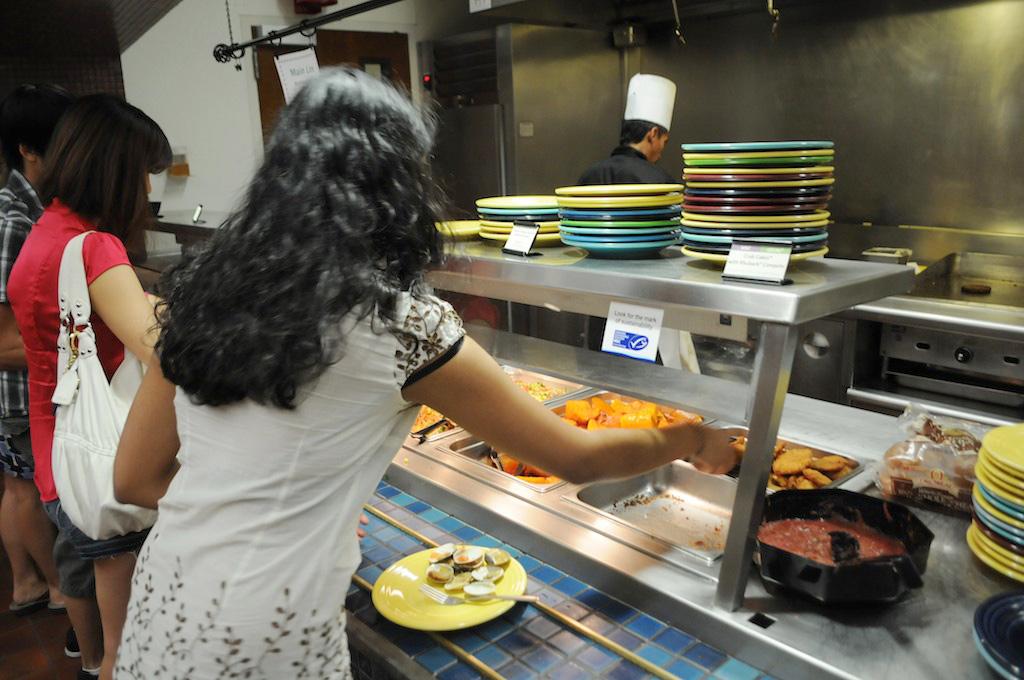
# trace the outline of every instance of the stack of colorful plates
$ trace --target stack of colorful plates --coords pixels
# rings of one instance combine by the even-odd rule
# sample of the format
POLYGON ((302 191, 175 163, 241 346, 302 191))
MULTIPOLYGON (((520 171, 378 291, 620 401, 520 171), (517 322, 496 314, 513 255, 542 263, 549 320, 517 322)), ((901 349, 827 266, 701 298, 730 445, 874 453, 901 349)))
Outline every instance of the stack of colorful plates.
POLYGON ((1005 593, 991 597, 980 605, 975 612, 973 634, 975 645, 986 662, 1000 677, 1010 680, 1024 678, 1024 592, 1005 593))
POLYGON ((683 144, 685 192, 682 214, 684 252, 695 257, 716 261, 725 261, 734 238, 759 241, 778 241, 793 244, 793 260, 822 256, 827 252, 828 203, 834 181, 833 143, 828 141, 784 141, 735 143, 683 144))
POLYGON ((967 533, 967 541, 972 551, 978 559, 1005 576, 1024 582, 1024 424, 993 429, 985 436, 975 469, 976 479, 973 495, 974 520, 967 533))
POLYGON ((504 196, 478 199, 476 203, 480 220, 480 237, 499 245, 503 245, 510 235, 515 221, 523 220, 539 224, 540 231, 535 242, 535 246, 545 246, 560 245, 558 214, 558 205, 555 196, 504 196))
POLYGON ((561 221, 560 226, 561 239, 565 244, 587 250, 591 256, 623 259, 654 256, 664 248, 677 243, 682 197, 682 184, 626 184, 567 187, 556 189, 561 221))

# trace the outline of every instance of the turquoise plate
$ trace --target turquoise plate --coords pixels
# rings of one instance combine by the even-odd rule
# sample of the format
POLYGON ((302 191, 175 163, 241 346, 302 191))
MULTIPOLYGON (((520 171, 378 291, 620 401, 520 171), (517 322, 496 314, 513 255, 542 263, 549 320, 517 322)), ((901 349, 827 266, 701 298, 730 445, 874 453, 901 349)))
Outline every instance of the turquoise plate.
POLYGON ((633 229, 615 228, 593 228, 568 226, 562 225, 560 228, 561 232, 573 235, 602 236, 633 236, 664 235, 667 237, 677 231, 678 227, 644 228, 633 229))
POLYGON ((562 233, 563 241, 567 238, 580 243, 599 244, 619 244, 623 243, 630 244, 644 244, 647 242, 653 242, 662 241, 670 239, 675 242, 675 234, 641 235, 631 235, 623 237, 613 236, 593 236, 562 233))
POLYGON ((654 257, 662 250, 677 243, 676 239, 671 239, 641 243, 622 242, 618 243, 595 243, 583 242, 563 235, 562 240, 567 245, 578 247, 588 251, 592 256, 600 258, 615 258, 628 259, 636 257, 654 257))
POLYGON ((834 148, 834 143, 830 141, 761 141, 757 142, 713 143, 681 144, 684 152, 707 152, 722 153, 732 151, 760 151, 834 148))
POLYGON ((975 479, 975 483, 983 497, 999 510, 1016 519, 1024 521, 1024 508, 998 497, 993 493, 979 481, 975 479))
POLYGON ((975 514, 984 525, 993 531, 1016 545, 1024 546, 1024 531, 1011 526, 994 517, 978 504, 976 500, 973 503, 973 509, 975 514))
MULTIPOLYGON (((792 243, 811 243, 828 239, 828 233, 821 233, 821 234, 806 236, 770 236, 766 237, 748 236, 738 237, 743 240, 773 242, 792 243)), ((688 241, 722 244, 732 244, 733 238, 729 236, 714 236, 694 233, 690 233, 685 230, 683 232, 684 238, 688 241)))
POLYGON ((679 218, 675 218, 670 220, 654 221, 602 221, 570 220, 562 218, 561 222, 561 226, 578 227, 601 228, 653 228, 657 227, 670 228, 678 228, 680 224, 679 218))

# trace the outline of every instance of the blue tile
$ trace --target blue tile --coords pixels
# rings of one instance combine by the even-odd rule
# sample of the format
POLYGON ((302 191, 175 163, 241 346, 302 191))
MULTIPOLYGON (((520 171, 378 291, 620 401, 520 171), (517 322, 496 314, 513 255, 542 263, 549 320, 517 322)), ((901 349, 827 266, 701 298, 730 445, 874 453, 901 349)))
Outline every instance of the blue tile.
POLYGON ((382 485, 377 489, 377 494, 385 498, 389 499, 394 497, 402 493, 397 489, 388 485, 382 485))
POLYGON ((573 663, 565 663, 550 672, 547 677, 553 680, 586 680, 590 678, 591 674, 579 666, 573 663))
POLYGON ((365 557, 371 564, 393 559, 394 551, 383 546, 379 546, 363 553, 365 557))
POLYGON ((666 628, 664 624, 649 616, 641 614, 627 624, 627 628, 637 634, 641 637, 648 640, 652 639, 666 628))
POLYGON ((366 606, 356 613, 357 618, 371 628, 376 627, 377 624, 384 620, 374 607, 366 606))
POLYGON ((462 541, 469 542, 475 541, 482 534, 477 530, 469 526, 465 526, 451 532, 462 541))
POLYGON ((423 547, 421 543, 407 536, 399 536, 388 543, 391 546, 400 553, 405 554, 418 551, 423 547))
POLYGON ((623 623, 634 615, 635 610, 621 602, 603 593, 589 588, 578 595, 577 599, 593 609, 600 612, 610 619, 618 623, 623 623))
POLYGON ((436 673, 447 666, 456 661, 456 657, 442 647, 435 647, 416 656, 415 660, 421 665, 431 672, 436 673))
POLYGON ((502 637, 513 630, 513 626, 506 621, 499 618, 492 621, 476 629, 476 632, 487 640, 494 641, 502 637))
POLYGON ((579 649, 585 646, 587 643, 586 639, 568 630, 564 630, 558 633, 547 640, 548 643, 560 651, 567 655, 571 655, 579 649))
POLYGON ((435 508, 431 508, 420 514, 421 519, 422 517, 426 522, 436 523, 447 517, 446 514, 435 508))
POLYGON ((370 566, 359 570, 357 574, 371 584, 374 584, 379 576, 381 575, 382 571, 378 566, 370 566))
POLYGON ((668 671, 682 680, 699 680, 704 677, 704 672, 695 666, 683 660, 679 660, 672 665, 668 667, 668 671))
POLYGON ((458 663, 450 667, 439 673, 437 677, 443 680, 475 680, 482 677, 479 673, 470 666, 462 663, 458 663))
POLYGON ((361 550, 366 551, 381 546, 380 542, 374 537, 370 535, 361 538, 359 542, 361 550))
POLYGON ((517 558, 524 570, 530 573, 534 570, 542 566, 540 562, 534 558, 526 555, 523 555, 517 558))
POLYGON ((406 633, 395 640, 395 644, 406 654, 413 657, 433 647, 436 643, 428 636, 422 633, 405 631, 406 633))
POLYGON ((385 542, 392 540, 397 537, 403 535, 400 531, 394 528, 388 527, 374 532, 374 536, 378 541, 385 542))
POLYGON ((587 589, 587 585, 584 583, 574 578, 568 576, 553 583, 552 586, 561 592, 571 597, 575 596, 587 589))
POLYGON ((666 666, 674 657, 659 646, 652 644, 646 644, 636 651, 640 657, 645 659, 658 666, 666 666))
POLYGON ((347 597, 345 603, 345 608, 352 612, 356 612, 371 602, 371 597, 369 593, 360 589, 359 591, 347 597))
POLYGON ((565 660, 563 657, 549 647, 543 645, 521 656, 521 660, 538 672, 543 673, 565 660))
POLYGON ((660 634, 655 637, 654 641, 674 654, 680 654, 694 642, 695 638, 674 628, 668 628, 660 634))
POLYGON ((561 613, 575 620, 580 620, 587 616, 590 612, 586 608, 573 601, 567 600, 555 606, 555 609, 561 613))
POLYGON ((535 637, 526 632, 518 631, 514 631, 498 640, 497 644, 507 651, 514 657, 518 657, 537 646, 541 642, 535 637))
POLYGON ((453 532, 467 525, 459 520, 449 516, 436 522, 438 526, 448 532, 453 532))
POLYGON ((563 577, 563 573, 547 565, 543 565, 532 571, 531 575, 535 578, 540 580, 547 584, 551 584, 563 577))
POLYGON ((398 505, 404 507, 418 501, 413 497, 404 493, 400 493, 390 498, 390 501, 398 505))
POLYGON ((759 670, 742 662, 737 659, 730 658, 721 666, 715 671, 714 676, 717 680, 756 680, 761 675, 759 670))
POLYGON ((495 645, 491 644, 475 653, 474 656, 491 668, 496 668, 508 662, 511 658, 508 654, 495 645))
POLYGON ((714 670, 725 661, 726 655, 720 651, 708 645, 702 643, 694 646, 685 652, 684 657, 709 670, 714 670))
POLYGON ((484 535, 473 540, 475 545, 488 548, 494 548, 501 547, 501 542, 492 536, 484 535))
POLYGON ((622 661, 607 673, 606 677, 615 680, 638 680, 647 677, 647 673, 642 669, 627 661, 622 661))
POLYGON ((455 644, 469 652, 473 653, 489 644, 488 642, 473 632, 469 631, 459 631, 461 632, 451 634, 447 637, 455 644))
POLYGON ((524 665, 515 661, 513 661, 497 670, 507 680, 531 680, 538 677, 536 673, 524 665))
POLYGON ((634 651, 643 645, 643 640, 624 629, 618 629, 609 634, 608 637, 612 640, 618 643, 630 651, 634 651))
POLYGON ((549 637, 562 629, 559 625, 555 623, 551 620, 545 617, 537 617, 527 623, 524 628, 539 638, 544 639, 549 637))
POLYGON ((445 538, 449 535, 443 530, 433 526, 428 526, 422 533, 428 538, 441 544, 452 542, 451 538, 445 538))
POLYGON ((539 597, 540 602, 548 606, 554 607, 564 602, 565 596, 552 590, 545 588, 543 588, 533 593, 539 597))
POLYGON ((605 635, 617 626, 598 614, 592 614, 584 618, 580 621, 599 634, 605 635))
POLYGON ((405 506, 407 510, 418 515, 432 508, 426 503, 422 501, 416 501, 405 506))
POLYGON ((536 607, 526 604, 518 604, 503 615, 502 618, 517 627, 524 625, 533 619, 541 616, 540 612, 536 607))
POLYGON ((588 667, 595 670, 600 671, 608 667, 618 659, 617 655, 597 645, 591 645, 577 655, 576 660, 588 667))

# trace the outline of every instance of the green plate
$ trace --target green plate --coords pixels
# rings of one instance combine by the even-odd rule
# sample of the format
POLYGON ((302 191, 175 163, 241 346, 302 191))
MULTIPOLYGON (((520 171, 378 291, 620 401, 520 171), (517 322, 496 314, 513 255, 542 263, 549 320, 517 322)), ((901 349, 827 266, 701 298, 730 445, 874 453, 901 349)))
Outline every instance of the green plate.
POLYGON ((681 221, 677 220, 640 222, 632 221, 590 221, 562 220, 560 225, 572 227, 620 228, 641 228, 664 227, 678 227, 681 221))
POLYGON ((689 167, 731 167, 776 166, 824 165, 832 162, 835 158, 828 156, 799 156, 797 157, 751 158, 727 159, 713 159, 685 160, 685 165, 689 167))

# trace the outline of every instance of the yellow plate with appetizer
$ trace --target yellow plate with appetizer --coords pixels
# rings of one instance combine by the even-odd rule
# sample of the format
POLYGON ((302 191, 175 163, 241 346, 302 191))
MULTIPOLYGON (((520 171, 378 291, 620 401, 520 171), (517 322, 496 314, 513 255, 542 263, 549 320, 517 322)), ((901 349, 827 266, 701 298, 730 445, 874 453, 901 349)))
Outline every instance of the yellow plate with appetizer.
POLYGON ((500 549, 448 544, 412 554, 388 567, 377 580, 372 591, 373 604, 381 615, 399 625, 416 630, 431 631, 460 630, 485 623, 505 613, 515 605, 516 601, 485 599, 488 593, 505 596, 520 596, 526 591, 527 574, 519 562, 500 549), (453 605, 437 603, 420 590, 425 584, 451 597, 466 599, 465 587, 482 594, 481 599, 453 605), (476 578, 496 575, 496 579, 476 578), (477 585, 486 582, 491 586, 477 585))

